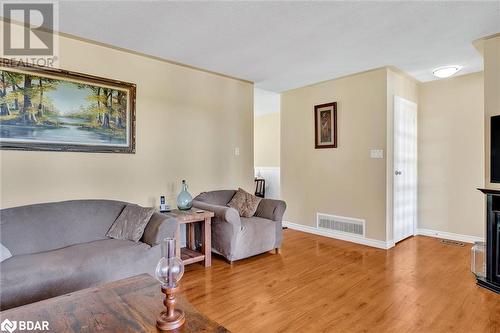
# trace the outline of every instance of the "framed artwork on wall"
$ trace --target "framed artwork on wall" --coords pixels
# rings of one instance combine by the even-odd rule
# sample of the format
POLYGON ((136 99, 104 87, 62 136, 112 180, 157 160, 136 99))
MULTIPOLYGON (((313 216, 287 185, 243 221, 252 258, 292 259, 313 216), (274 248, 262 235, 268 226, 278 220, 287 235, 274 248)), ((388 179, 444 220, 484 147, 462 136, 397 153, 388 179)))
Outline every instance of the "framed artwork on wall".
POLYGON ((333 102, 314 106, 315 132, 315 149, 328 148, 337 148, 337 103, 333 102))
POLYGON ((78 73, 57 69, 22 64, 6 59, 0 59, 0 148, 12 150, 61 151, 115 153, 135 153, 135 100, 136 88, 135 84, 78 73))

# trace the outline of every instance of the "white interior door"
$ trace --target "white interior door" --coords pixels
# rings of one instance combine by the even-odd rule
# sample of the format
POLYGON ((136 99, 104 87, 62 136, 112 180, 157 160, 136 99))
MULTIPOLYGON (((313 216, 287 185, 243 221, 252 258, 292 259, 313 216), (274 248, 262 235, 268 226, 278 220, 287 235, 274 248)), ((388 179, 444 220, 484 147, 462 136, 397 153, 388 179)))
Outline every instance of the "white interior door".
POLYGON ((394 98, 394 162, 393 219, 393 224, 394 241, 398 242, 406 238, 414 235, 417 218, 417 105, 396 95, 394 98))

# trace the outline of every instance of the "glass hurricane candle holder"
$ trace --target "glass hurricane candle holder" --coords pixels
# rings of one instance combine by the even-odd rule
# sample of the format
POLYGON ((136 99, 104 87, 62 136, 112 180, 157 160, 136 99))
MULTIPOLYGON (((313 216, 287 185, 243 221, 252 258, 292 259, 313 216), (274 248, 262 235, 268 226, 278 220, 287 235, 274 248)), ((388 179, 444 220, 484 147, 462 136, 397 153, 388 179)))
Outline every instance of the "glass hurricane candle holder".
POLYGON ((185 321, 185 315, 183 311, 179 309, 175 309, 176 300, 175 299, 175 294, 178 289, 179 282, 183 275, 184 271, 184 266, 182 262, 175 254, 176 240, 172 238, 167 238, 162 243, 162 257, 158 263, 155 272, 155 277, 161 284, 161 289, 165 296, 164 304, 167 309, 161 312, 157 319, 157 327, 161 330, 173 330, 183 325, 185 321))

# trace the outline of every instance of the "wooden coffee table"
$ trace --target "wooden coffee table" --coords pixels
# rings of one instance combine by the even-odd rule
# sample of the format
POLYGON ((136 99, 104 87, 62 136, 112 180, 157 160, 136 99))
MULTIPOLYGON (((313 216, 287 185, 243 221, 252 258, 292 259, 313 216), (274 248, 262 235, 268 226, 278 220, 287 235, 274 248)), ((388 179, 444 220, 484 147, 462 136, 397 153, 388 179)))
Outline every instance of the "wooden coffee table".
POLYGON ((214 217, 214 213, 210 211, 202 211, 192 208, 193 209, 183 211, 181 210, 174 210, 164 214, 172 218, 175 218, 179 224, 177 228, 176 243, 177 246, 176 253, 182 260, 185 266, 186 265, 197 262, 203 261, 205 267, 211 267, 211 218, 214 217), (202 237, 201 241, 202 243, 201 252, 196 251, 194 223, 198 222, 202 223, 202 237), (180 249, 180 224, 186 224, 187 246, 180 249), (201 211, 198 214, 197 211, 201 211))
MULTIPOLYGON (((6 319, 20 321, 49 321, 49 332, 161 332, 156 327, 156 317, 164 308, 163 303, 164 295, 161 291, 159 283, 147 273, 133 277, 105 284, 99 287, 86 289, 72 293, 0 312, 0 322, 6 319)), ((186 323, 178 329, 170 332, 229 332, 227 329, 200 313, 179 293, 176 297, 178 307, 184 310, 186 315, 186 323)))

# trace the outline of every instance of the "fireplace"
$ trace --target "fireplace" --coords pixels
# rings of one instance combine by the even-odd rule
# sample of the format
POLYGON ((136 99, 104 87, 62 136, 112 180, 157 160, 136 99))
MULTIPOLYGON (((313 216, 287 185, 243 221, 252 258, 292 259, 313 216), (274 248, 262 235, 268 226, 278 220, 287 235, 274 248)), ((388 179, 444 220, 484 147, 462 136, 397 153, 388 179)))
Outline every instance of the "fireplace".
POLYGON ((486 245, 485 249, 486 261, 486 275, 484 276, 477 275, 477 284, 483 287, 500 294, 500 214, 500 190, 488 189, 480 189, 487 197, 486 237, 486 245))

